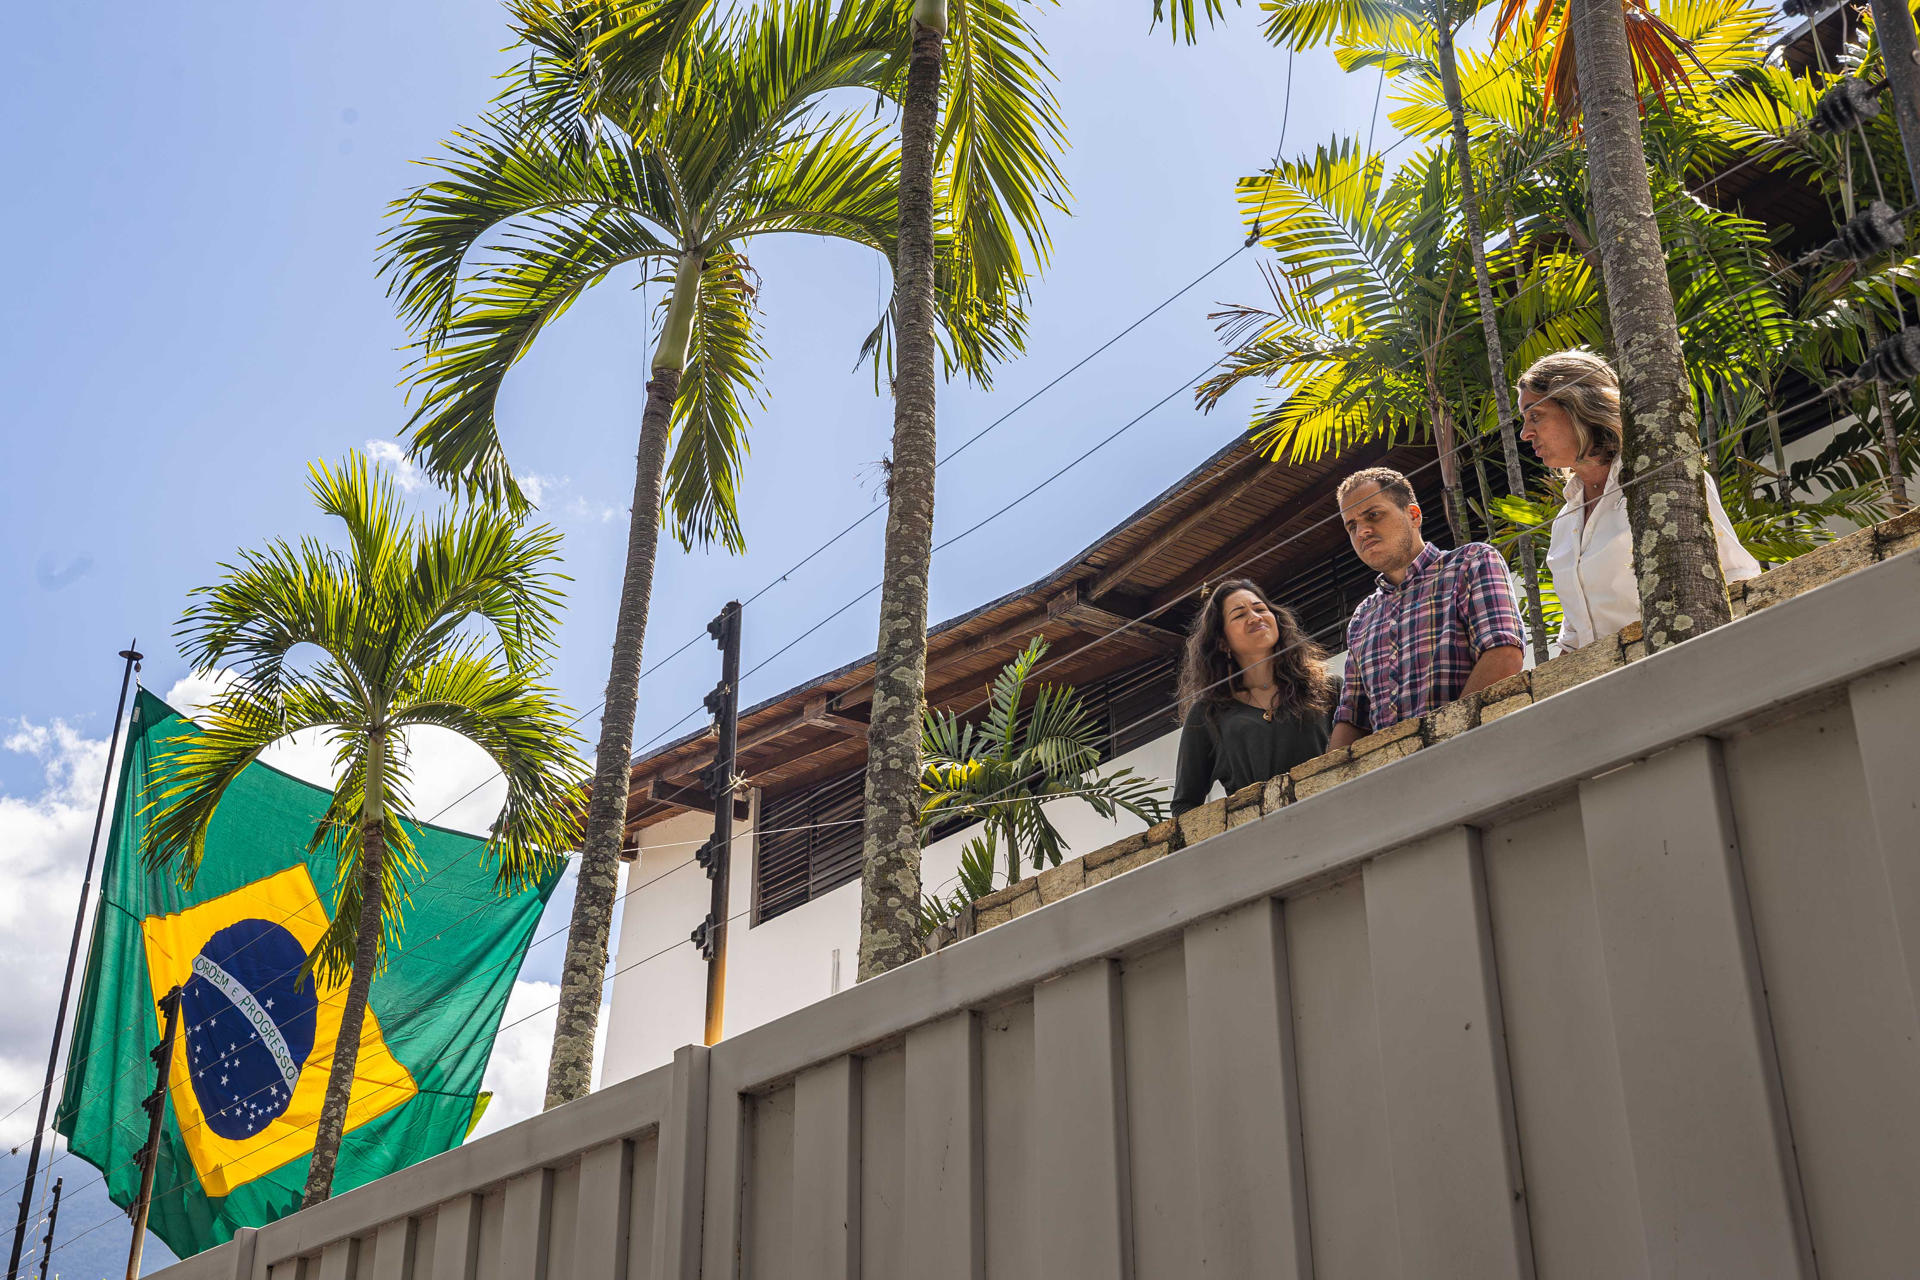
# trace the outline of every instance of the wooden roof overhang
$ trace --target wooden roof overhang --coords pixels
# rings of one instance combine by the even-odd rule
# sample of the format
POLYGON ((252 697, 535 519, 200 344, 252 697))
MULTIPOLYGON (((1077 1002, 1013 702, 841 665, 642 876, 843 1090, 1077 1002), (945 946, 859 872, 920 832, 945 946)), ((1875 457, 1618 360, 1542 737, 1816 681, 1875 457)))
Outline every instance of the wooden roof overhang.
MULTIPOLYGON (((1371 587, 1371 575, 1353 557, 1333 515, 1332 494, 1340 478, 1361 466, 1383 463, 1411 473, 1433 457, 1427 446, 1374 448, 1303 464, 1271 464, 1243 435, 1062 566, 1039 581, 929 630, 927 700, 936 708, 964 710, 977 703, 991 676, 1036 634, 1051 644, 1049 679, 1086 684, 1179 646, 1203 584, 1229 576, 1252 576, 1299 613, 1307 630, 1327 635, 1371 587)), ((739 719, 739 768, 750 783, 777 793, 860 766, 864 762, 874 661, 871 655, 745 709, 739 719)), ((1735 162, 1701 177, 1694 189, 1708 202, 1783 230, 1782 251, 1798 252, 1833 235, 1832 216, 1824 198, 1804 180, 1761 164, 1735 162)), ((634 759, 630 771, 629 834, 689 809, 711 809, 696 773, 711 763, 715 738, 710 726, 634 759)), ((1787 66, 1817 78, 1858 28, 1863 4, 1835 6, 1781 38, 1775 49, 1787 66)), ((1439 512, 1437 480, 1428 469, 1417 481, 1427 510, 1439 512)))
MULTIPOLYGON (((1832 211, 1824 195, 1800 175, 1764 162, 1736 159, 1696 178, 1692 189, 1709 204, 1765 224, 1778 232, 1777 249, 1794 256, 1829 240, 1835 231, 1832 211)), ((1859 32, 1866 4, 1850 3, 1832 6, 1783 35, 1769 50, 1769 60, 1821 85, 1838 69, 1837 56, 1859 32)))
MULTIPOLYGON (((1357 599, 1371 589, 1371 575, 1354 557, 1334 516, 1333 493, 1340 479, 1359 467, 1383 463, 1411 473, 1433 457, 1429 446, 1373 446, 1303 464, 1270 463, 1243 435, 1062 566, 1038 581, 934 627, 929 631, 927 688, 930 706, 963 711, 978 702, 992 676, 1036 634, 1050 642, 1048 679, 1079 685, 1178 649, 1204 583, 1231 576, 1253 576, 1285 602, 1306 591, 1320 598, 1336 587, 1357 599)), ((874 671, 872 654, 743 710, 738 721, 739 770, 751 784, 777 793, 863 764, 874 671)), ((712 810, 696 774, 711 763, 716 736, 708 726, 635 759, 630 769, 629 844, 638 830, 690 809, 712 810)), ((1310 630, 1326 614, 1345 610, 1324 608, 1301 611, 1310 630)))

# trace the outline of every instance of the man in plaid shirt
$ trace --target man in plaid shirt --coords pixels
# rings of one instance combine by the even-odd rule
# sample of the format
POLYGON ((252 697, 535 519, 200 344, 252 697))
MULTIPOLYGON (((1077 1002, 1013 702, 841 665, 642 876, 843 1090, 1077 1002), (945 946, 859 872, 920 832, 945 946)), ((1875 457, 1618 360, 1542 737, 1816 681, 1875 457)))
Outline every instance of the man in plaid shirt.
POLYGON ((1329 748, 1334 749, 1485 687, 1523 669, 1523 631, 1504 559, 1487 543, 1471 543, 1445 552, 1424 541, 1420 533, 1421 511, 1407 478, 1388 468, 1368 468, 1345 478, 1336 495, 1343 523, 1359 559, 1378 572, 1377 590, 1359 605, 1348 626, 1348 663, 1329 748))

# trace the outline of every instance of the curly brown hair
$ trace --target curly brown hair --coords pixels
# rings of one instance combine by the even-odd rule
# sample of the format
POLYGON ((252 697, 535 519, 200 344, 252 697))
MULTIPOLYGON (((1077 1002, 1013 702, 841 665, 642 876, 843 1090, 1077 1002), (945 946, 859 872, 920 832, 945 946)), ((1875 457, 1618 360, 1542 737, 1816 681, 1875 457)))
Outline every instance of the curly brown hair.
POLYGON ((1276 712, 1326 714, 1334 699, 1333 683, 1325 667, 1326 652, 1306 634, 1291 611, 1273 603, 1255 581, 1238 577, 1213 586, 1188 633, 1178 683, 1178 696, 1182 717, 1201 705, 1210 718, 1245 686, 1240 668, 1225 642, 1224 604, 1234 592, 1249 591, 1272 612, 1279 634, 1271 667, 1280 694, 1276 712))

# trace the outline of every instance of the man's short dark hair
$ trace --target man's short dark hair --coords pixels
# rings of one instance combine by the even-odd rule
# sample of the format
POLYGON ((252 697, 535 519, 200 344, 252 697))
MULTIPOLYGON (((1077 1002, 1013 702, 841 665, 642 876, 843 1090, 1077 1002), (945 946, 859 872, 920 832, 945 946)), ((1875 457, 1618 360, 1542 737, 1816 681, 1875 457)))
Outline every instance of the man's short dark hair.
POLYGON ((1344 508, 1347 496, 1353 489, 1366 484, 1374 485, 1400 507, 1405 510, 1417 501, 1412 485, 1402 473, 1387 467, 1370 467, 1352 473, 1341 482, 1336 493, 1336 505, 1344 508))

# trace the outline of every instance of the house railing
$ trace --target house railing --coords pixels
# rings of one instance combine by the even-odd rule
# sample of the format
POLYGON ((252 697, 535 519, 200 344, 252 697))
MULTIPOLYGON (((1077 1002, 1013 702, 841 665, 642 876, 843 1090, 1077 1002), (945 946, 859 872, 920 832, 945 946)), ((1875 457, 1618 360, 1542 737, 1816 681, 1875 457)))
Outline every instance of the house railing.
POLYGON ((283 1221, 162 1274, 171 1278, 403 1277, 950 1278, 1742 1276, 1871 1278, 1909 1273, 1920 1243, 1920 891, 1920 551, 1898 554, 1681 646, 1645 657, 1266 813, 759 1028, 283 1221))

